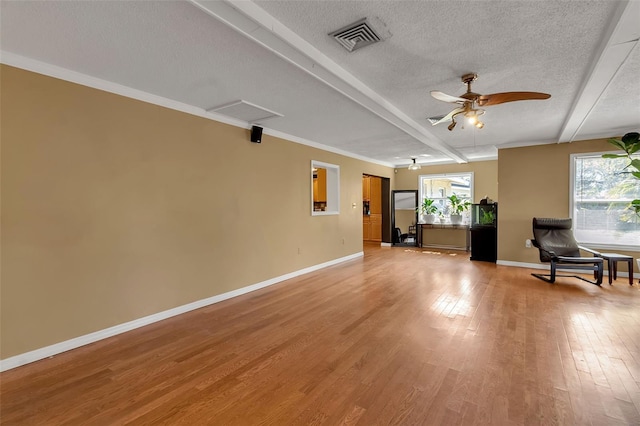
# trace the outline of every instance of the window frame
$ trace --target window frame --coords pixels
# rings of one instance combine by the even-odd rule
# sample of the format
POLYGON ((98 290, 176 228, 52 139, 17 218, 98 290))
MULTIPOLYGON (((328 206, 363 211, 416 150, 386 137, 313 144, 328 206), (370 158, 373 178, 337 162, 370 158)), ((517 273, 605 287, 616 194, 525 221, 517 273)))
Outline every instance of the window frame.
MULTIPOLYGON (((474 194, 475 178, 473 170, 468 172, 437 173, 431 174, 422 174, 418 176, 418 180, 419 200, 418 198, 419 207, 421 206, 425 197, 423 181, 426 179, 449 178, 463 176, 469 176, 470 180, 469 185, 470 183, 469 190, 470 194, 468 198, 470 203, 474 204, 474 194)), ((463 213, 463 223, 469 223, 470 221, 469 214, 470 216, 470 209, 469 209, 463 213)), ((451 194, 444 196, 445 201, 451 194)), ((442 197, 437 197, 437 199, 442 199, 442 197)))
MULTIPOLYGON (((576 164, 577 160, 585 158, 601 158, 603 154, 619 154, 622 152, 614 150, 613 151, 587 152, 570 154, 569 204, 569 216, 572 220, 572 230, 578 243, 587 247, 597 249, 608 249, 624 251, 638 251, 640 248, 640 244, 636 245, 619 244, 608 242, 599 242, 581 241, 576 234, 576 225, 577 221, 576 214, 577 210, 575 206, 576 202, 575 196, 576 174, 577 169, 576 164)), ((609 160, 603 158, 604 161, 609 160)))

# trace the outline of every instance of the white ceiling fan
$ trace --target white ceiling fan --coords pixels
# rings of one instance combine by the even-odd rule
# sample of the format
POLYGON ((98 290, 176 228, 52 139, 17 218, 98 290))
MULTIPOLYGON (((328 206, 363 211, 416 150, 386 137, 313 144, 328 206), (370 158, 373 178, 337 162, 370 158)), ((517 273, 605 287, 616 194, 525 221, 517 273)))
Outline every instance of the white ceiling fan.
POLYGON ((452 120, 447 129, 451 131, 457 125, 456 117, 461 114, 468 119, 470 123, 481 129, 485 124, 477 118, 486 112, 480 107, 490 106, 508 102, 525 100, 548 99, 551 95, 545 93, 535 92, 506 92, 483 95, 475 93, 471 90, 471 83, 477 79, 477 74, 473 73, 469 73, 461 77, 462 82, 467 85, 467 92, 458 97, 446 94, 439 91, 430 91, 431 95, 436 99, 441 101, 458 104, 459 106, 447 114, 442 116, 429 117, 428 119, 433 126, 450 120, 452 120))

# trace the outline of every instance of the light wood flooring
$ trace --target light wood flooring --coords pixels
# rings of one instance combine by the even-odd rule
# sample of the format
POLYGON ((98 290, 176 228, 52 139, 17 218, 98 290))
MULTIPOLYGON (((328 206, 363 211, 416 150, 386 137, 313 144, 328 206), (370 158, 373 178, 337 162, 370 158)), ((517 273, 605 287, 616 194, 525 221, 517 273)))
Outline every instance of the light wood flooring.
POLYGON ((531 270, 470 261, 467 253, 365 246, 365 258, 350 261, 1 374, 1 423, 8 425, 107 425, 130 424, 157 425, 474 425, 640 425, 640 289, 637 283, 630 287, 625 278, 600 287, 566 277, 551 285, 530 276, 531 270))

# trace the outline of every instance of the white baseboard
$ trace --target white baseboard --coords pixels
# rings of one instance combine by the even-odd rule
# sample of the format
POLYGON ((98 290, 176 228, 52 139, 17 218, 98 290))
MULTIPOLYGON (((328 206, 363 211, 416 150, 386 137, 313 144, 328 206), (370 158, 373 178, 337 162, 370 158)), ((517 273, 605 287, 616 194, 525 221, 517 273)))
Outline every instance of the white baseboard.
POLYGON ((33 362, 59 354, 82 346, 123 333, 175 316, 238 296, 302 275, 347 261, 361 257, 365 254, 361 251, 353 254, 276 277, 245 287, 197 301, 121 324, 38 349, 11 357, 0 361, 0 372, 15 368, 33 362))
MULTIPOLYGON (((544 269, 549 270, 549 264, 533 263, 518 262, 502 260, 496 260, 498 265, 518 267, 522 268, 537 269, 544 269)), ((628 273, 623 271, 619 271, 617 275, 620 277, 628 277, 629 275, 628 273)), ((608 277, 608 270, 604 269, 603 274, 608 277)), ((634 274, 634 278, 640 278, 639 274, 634 274)), ((558 266, 558 270, 562 270, 562 268, 558 266)))

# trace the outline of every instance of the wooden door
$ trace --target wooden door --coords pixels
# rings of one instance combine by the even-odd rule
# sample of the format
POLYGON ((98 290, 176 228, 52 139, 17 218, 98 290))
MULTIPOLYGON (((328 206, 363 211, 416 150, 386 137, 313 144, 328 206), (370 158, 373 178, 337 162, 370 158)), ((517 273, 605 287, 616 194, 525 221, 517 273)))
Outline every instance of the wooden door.
POLYGON ((363 201, 370 201, 370 184, 371 178, 369 177, 363 177, 362 182, 362 186, 363 196, 362 194, 363 201))
POLYGON ((370 177, 370 212, 373 216, 373 214, 382 214, 382 179, 377 177, 370 177))
POLYGON ((317 173, 317 178, 313 183, 317 182, 317 187, 313 188, 317 191, 314 194, 314 201, 323 202, 327 202, 327 173, 326 169, 322 168, 318 168, 317 173), (315 196, 317 192, 317 197, 315 196))
POLYGON ((370 241, 382 241, 382 214, 371 214, 370 219, 370 241))
POLYGON ((363 216, 363 240, 365 241, 369 241, 371 237, 370 229, 370 217, 368 216, 363 216))

